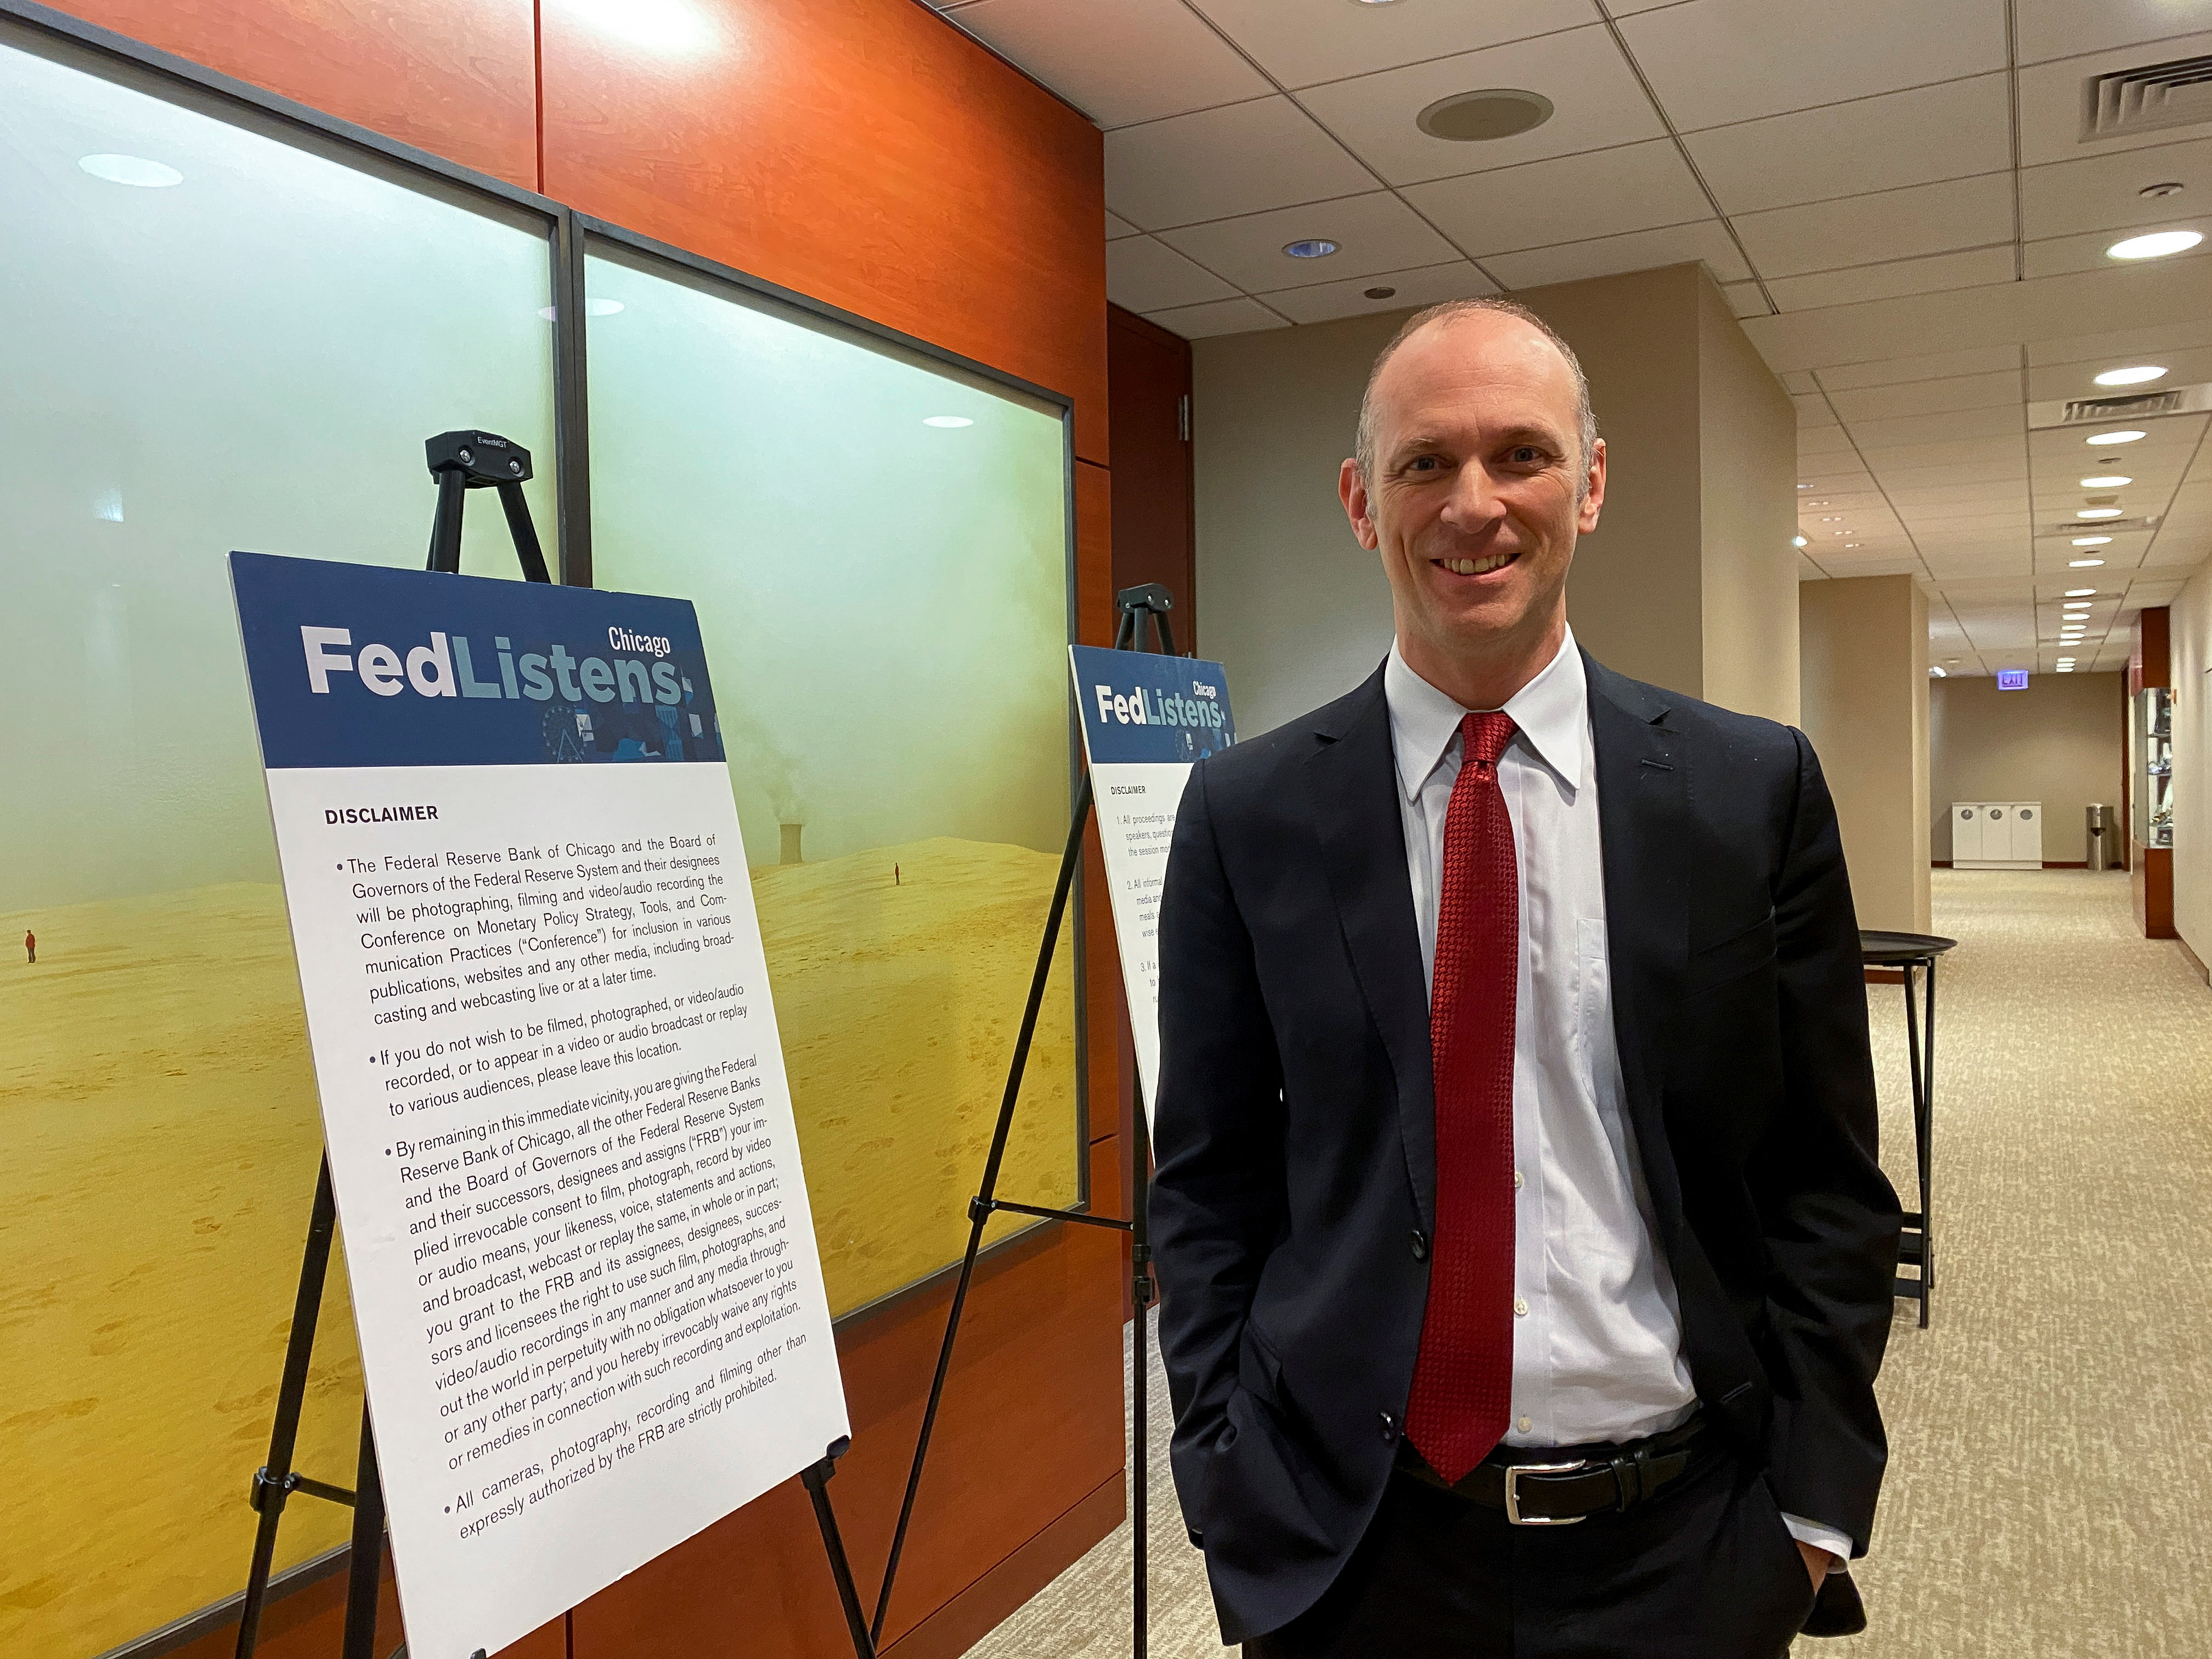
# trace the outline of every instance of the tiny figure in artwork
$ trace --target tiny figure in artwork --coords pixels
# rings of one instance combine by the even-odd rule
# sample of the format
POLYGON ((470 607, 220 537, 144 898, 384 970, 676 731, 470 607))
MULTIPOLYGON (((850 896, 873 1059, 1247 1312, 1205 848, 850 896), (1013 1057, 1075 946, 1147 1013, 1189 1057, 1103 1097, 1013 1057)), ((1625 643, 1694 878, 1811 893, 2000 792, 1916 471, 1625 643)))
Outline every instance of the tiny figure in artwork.
POLYGON ((24 944, 27 953, 27 965, 34 965, 36 961, 36 938, 34 933, 27 929, 24 937, 24 944))
POLYGON ((902 884, 901 872, 899 864, 895 861, 894 869, 894 884, 896 887, 902 884))

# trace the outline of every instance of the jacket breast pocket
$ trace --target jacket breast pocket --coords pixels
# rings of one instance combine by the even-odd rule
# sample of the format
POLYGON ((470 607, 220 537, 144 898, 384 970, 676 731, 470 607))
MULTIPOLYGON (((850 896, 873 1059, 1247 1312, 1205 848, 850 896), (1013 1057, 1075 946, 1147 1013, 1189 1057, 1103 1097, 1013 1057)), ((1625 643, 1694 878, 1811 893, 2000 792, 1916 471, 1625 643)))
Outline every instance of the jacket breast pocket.
POLYGON ((1728 983, 1773 963, 1776 948, 1773 914, 1771 910, 1750 925, 1713 943, 1692 949, 1686 967, 1686 988, 1692 994, 1728 983))

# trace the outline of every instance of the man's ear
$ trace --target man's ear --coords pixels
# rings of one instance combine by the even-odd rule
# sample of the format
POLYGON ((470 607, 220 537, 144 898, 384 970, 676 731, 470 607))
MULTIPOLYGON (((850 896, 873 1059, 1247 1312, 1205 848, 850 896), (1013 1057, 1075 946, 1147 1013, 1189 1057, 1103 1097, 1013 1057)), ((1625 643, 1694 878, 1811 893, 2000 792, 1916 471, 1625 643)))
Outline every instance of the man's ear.
POLYGON ((1604 440, 1597 439, 1593 443, 1583 496, 1579 504, 1577 527, 1578 534, 1588 534, 1596 529, 1604 500, 1607 470, 1607 447, 1604 440))
POLYGON ((1340 498, 1356 538, 1364 549, 1375 551, 1378 544, 1366 483, 1357 459, 1346 458, 1341 464, 1340 473, 1340 498))

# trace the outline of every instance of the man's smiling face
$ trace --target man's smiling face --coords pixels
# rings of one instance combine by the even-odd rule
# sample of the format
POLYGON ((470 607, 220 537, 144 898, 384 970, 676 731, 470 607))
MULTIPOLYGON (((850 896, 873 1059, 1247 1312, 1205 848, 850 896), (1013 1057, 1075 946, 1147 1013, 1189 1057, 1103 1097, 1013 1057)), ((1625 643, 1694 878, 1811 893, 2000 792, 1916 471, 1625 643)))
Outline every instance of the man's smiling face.
POLYGON ((1535 651, 1565 629, 1564 589, 1577 535, 1595 529, 1604 495, 1605 457, 1601 441, 1583 455, 1577 382, 1564 357, 1538 330, 1512 315, 1477 313, 1437 321, 1410 337, 1386 362, 1371 393, 1372 477, 1347 460, 1340 490, 1360 544, 1379 554, 1393 592, 1398 638, 1410 661, 1535 651))

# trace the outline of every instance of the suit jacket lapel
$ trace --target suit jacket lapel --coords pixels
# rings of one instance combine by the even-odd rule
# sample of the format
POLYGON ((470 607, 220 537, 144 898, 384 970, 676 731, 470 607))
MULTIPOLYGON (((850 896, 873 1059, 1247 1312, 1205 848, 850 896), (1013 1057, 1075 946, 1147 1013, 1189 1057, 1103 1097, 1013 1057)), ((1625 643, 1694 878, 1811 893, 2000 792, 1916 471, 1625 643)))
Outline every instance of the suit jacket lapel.
POLYGON ((1682 1218, 1681 1194, 1663 1116, 1663 1073, 1657 1041, 1665 1011, 1679 1001, 1687 951, 1687 881, 1692 860, 1687 808, 1691 784, 1689 757, 1663 723, 1668 706, 1584 654, 1598 788, 1613 1021, 1628 1109, 1649 1191, 1669 1255, 1682 1218))
POLYGON ((1388 709, 1380 669, 1357 692, 1322 711, 1313 728, 1322 742, 1306 766, 1322 859, 1358 982, 1393 1066, 1408 1178, 1423 1231, 1432 1231, 1435 1180, 1434 1109, 1428 999, 1412 898, 1388 709))

